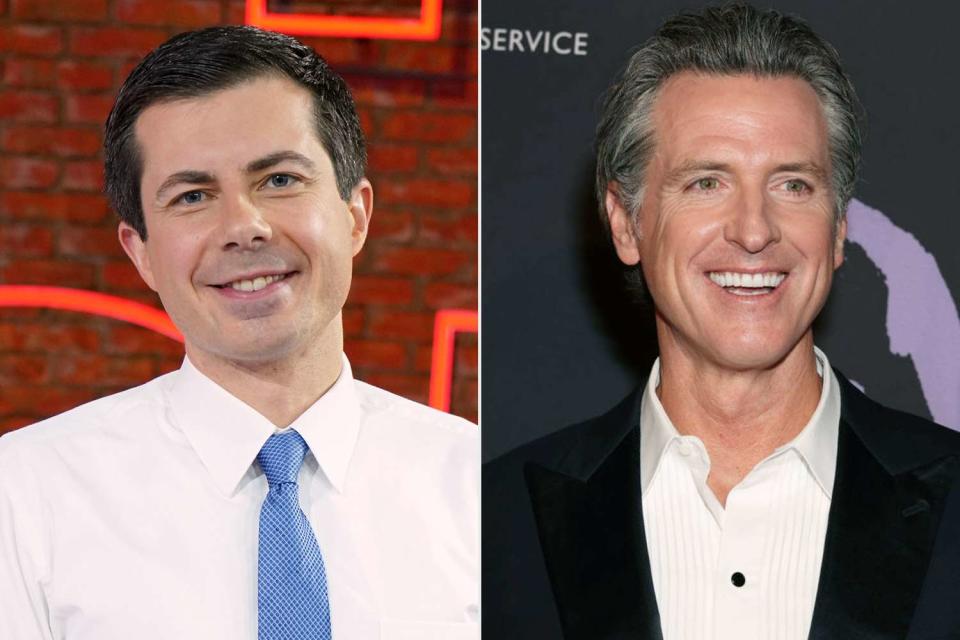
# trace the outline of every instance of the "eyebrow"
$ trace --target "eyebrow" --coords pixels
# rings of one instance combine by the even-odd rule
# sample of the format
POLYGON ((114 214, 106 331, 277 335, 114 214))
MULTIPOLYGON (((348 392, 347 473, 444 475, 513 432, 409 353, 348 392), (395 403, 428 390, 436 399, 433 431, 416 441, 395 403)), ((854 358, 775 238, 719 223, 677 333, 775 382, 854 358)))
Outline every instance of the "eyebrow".
MULTIPOLYGON (((246 165, 244 171, 249 174, 256 173, 269 169, 283 162, 292 162, 300 165, 308 171, 313 171, 317 168, 315 162, 303 154, 290 150, 285 150, 272 153, 252 161, 246 165)), ((184 170, 172 174, 161 184, 156 193, 157 200, 161 200, 164 192, 179 184, 194 185, 210 184, 216 181, 215 176, 208 172, 196 170, 184 170)))
MULTIPOLYGON (((733 170, 731 165, 723 162, 693 160, 684 162, 669 172, 664 180, 664 184, 674 184, 690 174, 703 171, 719 171, 731 173, 733 170)), ((796 162, 777 165, 772 173, 792 172, 809 174, 821 181, 826 182, 828 177, 825 169, 815 162, 796 162)))

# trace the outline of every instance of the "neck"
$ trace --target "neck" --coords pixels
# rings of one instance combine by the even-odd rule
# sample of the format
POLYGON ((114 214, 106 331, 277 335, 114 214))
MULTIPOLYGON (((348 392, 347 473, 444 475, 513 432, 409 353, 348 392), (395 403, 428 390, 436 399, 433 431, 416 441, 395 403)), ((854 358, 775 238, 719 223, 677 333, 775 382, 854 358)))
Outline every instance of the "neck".
POLYGON ((757 464, 795 437, 809 421, 819 401, 821 381, 817 373, 812 334, 809 330, 783 359, 769 367, 754 369, 736 369, 697 357, 670 340, 661 340, 661 371, 658 395, 668 416, 681 434, 698 436, 704 444, 712 462, 708 484, 722 505, 728 494, 757 464))
POLYGON ((186 351, 191 363, 202 373, 265 417, 277 427, 287 427, 328 390, 336 381, 342 369, 341 353, 343 348, 342 323, 336 317, 325 335, 305 347, 273 358, 244 360, 223 357, 195 347, 188 343, 186 351))

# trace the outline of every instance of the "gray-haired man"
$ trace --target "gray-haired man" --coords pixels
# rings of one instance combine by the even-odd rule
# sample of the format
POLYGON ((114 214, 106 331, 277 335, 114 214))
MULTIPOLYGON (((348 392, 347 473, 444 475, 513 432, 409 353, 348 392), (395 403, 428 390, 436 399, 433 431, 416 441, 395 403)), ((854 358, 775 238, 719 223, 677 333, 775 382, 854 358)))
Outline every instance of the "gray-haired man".
POLYGON ((641 638, 854 638, 945 637, 960 630, 957 549, 951 542, 960 527, 960 508, 953 493, 960 437, 927 421, 883 408, 852 387, 815 346, 811 328, 843 259, 846 206, 852 194, 860 156, 857 97, 833 49, 799 20, 743 5, 672 17, 633 57, 606 99, 597 135, 597 192, 604 225, 633 282, 645 286, 654 302, 660 356, 645 383, 609 413, 536 441, 490 464, 484 477, 484 497, 499 506, 484 517, 484 622, 492 637, 641 638))

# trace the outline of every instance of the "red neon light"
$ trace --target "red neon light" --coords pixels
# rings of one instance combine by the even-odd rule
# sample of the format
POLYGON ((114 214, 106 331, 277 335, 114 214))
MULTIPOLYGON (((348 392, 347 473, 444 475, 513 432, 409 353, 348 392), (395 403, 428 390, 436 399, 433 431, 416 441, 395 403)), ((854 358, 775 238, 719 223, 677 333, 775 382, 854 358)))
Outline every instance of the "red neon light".
MULTIPOLYGON (((184 339, 165 312, 138 302, 98 292, 49 286, 11 285, 0 285, 0 307, 34 307, 73 311, 111 318, 143 327, 182 343, 184 339)), ((458 332, 478 332, 478 315, 476 311, 449 309, 437 311, 435 318, 429 397, 430 406, 448 412, 450 408, 453 374, 455 337, 458 332)))
POLYGON ((456 332, 478 332, 478 313, 474 311, 451 309, 437 311, 435 320, 429 398, 429 406, 449 412, 451 400, 455 337, 456 332))
POLYGON ((422 0, 419 19, 361 16, 335 15, 320 15, 289 13, 271 13, 267 7, 267 0, 246 0, 246 24, 291 34, 334 37, 418 40, 436 40, 440 37, 442 10, 442 0, 422 0))
POLYGON ((0 285, 0 307, 40 307, 80 312, 103 316, 131 323, 151 330, 182 343, 184 339, 165 312, 141 303, 97 292, 66 288, 46 286, 0 285))

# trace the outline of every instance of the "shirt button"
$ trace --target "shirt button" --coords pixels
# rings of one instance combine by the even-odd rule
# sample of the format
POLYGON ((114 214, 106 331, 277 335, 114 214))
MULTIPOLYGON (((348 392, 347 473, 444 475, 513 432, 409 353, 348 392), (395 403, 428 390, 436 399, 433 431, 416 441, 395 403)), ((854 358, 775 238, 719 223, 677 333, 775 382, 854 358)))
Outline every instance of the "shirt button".
POLYGON ((693 446, 689 442, 685 440, 681 440, 678 449, 679 452, 682 456, 687 457, 693 453, 693 446))
POLYGON ((736 572, 732 574, 731 579, 732 584, 736 587, 742 587, 745 583, 745 576, 740 572, 736 572))

